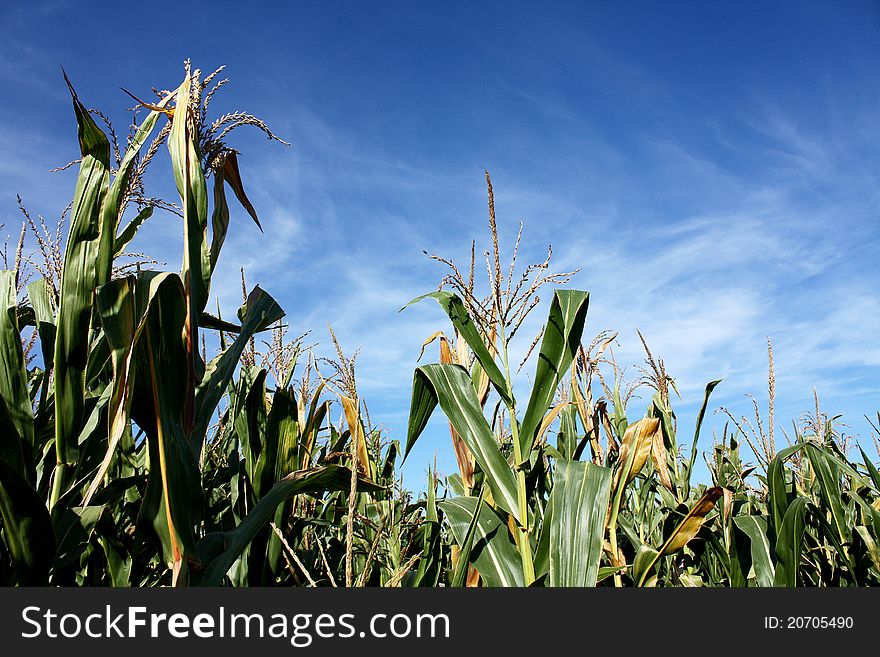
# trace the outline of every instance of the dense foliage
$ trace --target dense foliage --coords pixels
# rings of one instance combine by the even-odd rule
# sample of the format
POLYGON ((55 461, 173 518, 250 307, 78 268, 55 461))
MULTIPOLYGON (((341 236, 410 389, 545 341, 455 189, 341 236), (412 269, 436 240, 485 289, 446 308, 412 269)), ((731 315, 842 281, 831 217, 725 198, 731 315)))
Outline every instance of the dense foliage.
POLYGON ((425 342, 439 346, 439 362, 416 366, 405 448, 373 426, 357 388, 355 361, 337 345, 337 359, 317 362, 299 340, 287 340, 280 304, 258 286, 249 291, 233 322, 207 311, 209 292, 230 219, 227 188, 260 225, 243 187, 235 152, 224 140, 235 126, 252 125, 275 137, 258 118, 238 112, 207 121, 208 105, 219 84, 188 67, 182 84, 153 103, 137 102, 146 115, 134 128, 123 154, 70 87, 82 153, 65 246, 53 259, 51 240, 45 232, 43 277, 24 287, 19 264, 0 273, 0 582, 6 585, 174 586, 862 586, 880 583, 880 472, 861 449, 858 460, 817 407, 813 420, 796 426, 785 449, 775 449, 772 412, 767 432, 734 421, 707 456, 712 485, 693 483, 701 428, 716 381, 708 384, 696 425, 683 450, 670 394, 675 384, 649 350, 643 385, 653 389, 647 408, 638 407, 615 362, 605 356, 615 336, 603 333, 586 346, 582 341, 589 300, 588 293, 556 288, 539 338, 525 397, 510 367, 513 338, 537 302, 540 288, 565 284, 569 274, 548 274, 550 258, 521 272, 501 267, 491 183, 487 174, 493 251, 487 254, 489 289, 484 297, 475 292, 473 255, 468 277, 453 264, 439 291, 413 301, 439 304, 451 324, 425 342), (402 489, 395 469, 416 443, 437 406, 447 419, 459 472, 443 478, 431 470, 424 493, 416 497, 402 489), (179 274, 124 266, 126 248, 156 207, 180 213, 184 260, 179 274), (166 142, 180 202, 172 204, 145 196, 142 174, 166 142), (739 445, 747 443, 759 466, 744 466, 739 445), (254 335, 271 334, 266 351, 257 351, 254 335))

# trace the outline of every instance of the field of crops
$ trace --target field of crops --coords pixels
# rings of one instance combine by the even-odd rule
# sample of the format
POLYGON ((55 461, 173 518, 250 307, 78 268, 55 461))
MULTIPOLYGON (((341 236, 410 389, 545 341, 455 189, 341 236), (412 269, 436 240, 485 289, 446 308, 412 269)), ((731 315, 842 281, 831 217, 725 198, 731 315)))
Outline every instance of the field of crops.
POLYGON ((423 356, 414 367, 407 435, 388 435, 371 419, 358 389, 354 359, 336 344, 336 358, 320 367, 300 340, 289 340, 282 307, 259 286, 250 289, 236 317, 223 317, 207 303, 235 201, 260 226, 242 183, 236 153, 225 141, 233 129, 249 124, 275 137, 259 118, 238 112, 208 119, 217 80, 188 67, 182 85, 150 102, 138 100, 142 117, 122 150, 70 86, 82 154, 65 236, 26 222, 39 238, 40 278, 25 285, 20 276, 23 236, 0 276, 0 583, 7 586, 179 586, 470 587, 870 586, 880 583, 880 473, 869 455, 842 439, 833 420, 818 408, 783 436, 775 431, 772 347, 769 351, 769 406, 749 421, 730 417, 711 450, 700 430, 717 380, 707 384, 696 426, 679 427, 672 405, 676 385, 646 344, 643 384, 653 390, 648 404, 634 401, 609 350, 614 334, 583 335, 590 295, 564 287, 570 274, 553 272, 550 260, 530 265, 501 261, 491 180, 487 172, 491 248, 485 266, 473 256, 466 267, 436 256, 449 272, 437 290, 410 302, 437 305, 437 333, 426 338, 423 356), (179 273, 122 265, 127 247, 154 210, 178 210, 182 220, 183 266, 179 273), (447 419, 458 473, 431 472, 422 494, 402 489, 397 469, 436 413, 447 419), (545 323, 520 371, 510 352, 511 341, 536 306, 539 289, 551 300, 545 323), (179 196, 172 204, 148 196, 143 175, 166 146, 179 196), (704 457, 712 482, 698 484, 693 471, 704 457))

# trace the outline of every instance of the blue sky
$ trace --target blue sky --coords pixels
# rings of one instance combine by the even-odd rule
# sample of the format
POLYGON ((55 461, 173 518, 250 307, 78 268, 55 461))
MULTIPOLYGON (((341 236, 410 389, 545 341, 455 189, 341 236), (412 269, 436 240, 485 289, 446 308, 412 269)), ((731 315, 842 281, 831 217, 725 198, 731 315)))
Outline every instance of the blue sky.
MULTIPOLYGON (((706 381, 723 377, 710 406, 750 414, 749 392, 766 403, 766 338, 772 338, 776 363, 778 428, 811 407, 814 385, 826 410, 843 418, 870 450, 866 415, 880 410, 880 279, 875 266, 880 237, 880 8, 873 2, 463 3, 267 3, 244 12, 240 3, 213 2, 159 11, 138 3, 58 2, 1 5, 0 77, 5 109, 0 120, 0 223, 17 224, 16 192, 32 211, 53 219, 72 196, 72 174, 47 171, 76 157, 75 124, 60 69, 63 64, 84 101, 126 124, 128 100, 118 86, 147 97, 151 86, 172 87, 180 82, 184 57, 206 71, 225 63, 231 82, 215 100, 216 110, 248 109, 294 145, 287 149, 245 129, 234 134, 246 185, 266 229, 261 235, 240 210, 234 217, 215 288, 225 308, 237 307, 239 267, 280 301, 293 328, 328 346, 328 321, 348 351, 360 347, 359 380, 373 419, 403 440, 413 370, 421 341, 447 324, 438 306, 424 305, 396 313, 407 300, 433 289, 444 270, 421 254, 423 249, 465 262, 472 238, 487 248, 484 168, 491 170, 503 247, 510 249, 519 221, 526 223, 521 259, 538 261, 552 242, 558 269, 582 268, 570 285, 592 292, 586 336, 607 328, 619 332, 618 362, 641 364, 638 328, 667 366, 685 400, 677 405, 682 443, 687 443, 706 381)), ((442 471, 455 470, 445 425, 438 416, 405 466, 408 485, 417 486, 435 453, 442 471)), ((155 215, 134 245, 176 268, 179 258, 179 229, 175 217, 155 215)), ((705 449, 724 418, 712 414, 704 434, 705 449)), ((168 194, 165 169, 155 190, 168 194)))

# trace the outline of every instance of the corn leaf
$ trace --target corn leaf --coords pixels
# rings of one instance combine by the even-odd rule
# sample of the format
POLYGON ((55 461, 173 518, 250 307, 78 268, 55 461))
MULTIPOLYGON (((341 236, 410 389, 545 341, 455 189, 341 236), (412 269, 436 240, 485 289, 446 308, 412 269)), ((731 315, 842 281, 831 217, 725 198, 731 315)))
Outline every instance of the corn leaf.
POLYGON ((650 457, 656 434, 660 433, 660 420, 656 418, 644 418, 627 427, 621 442, 619 460, 615 475, 615 488, 624 487, 635 478, 647 462, 650 457))
POLYGON ((56 570, 73 563, 78 564, 83 553, 87 548, 95 529, 96 525, 106 509, 105 505, 95 505, 97 506, 74 507, 65 509, 62 516, 57 523, 56 532, 58 539, 57 555, 53 566, 56 570))
POLYGON ((139 524, 155 536, 161 544, 165 562, 174 569, 175 580, 184 573, 187 560, 195 554, 195 528, 203 503, 197 455, 191 449, 184 427, 184 411, 188 372, 181 365, 186 359, 184 329, 187 313, 187 302, 181 279, 175 275, 166 275, 156 291, 145 320, 142 336, 136 347, 136 366, 137 372, 131 404, 131 418, 147 435, 149 451, 149 479, 139 514, 139 524))
POLYGON ((880 491, 880 472, 874 465, 862 448, 860 446, 859 449, 863 459, 863 463, 867 471, 876 490, 880 491))
POLYGON ((96 307, 110 352, 110 356, 113 373, 112 391, 109 403, 109 434, 104 458, 84 497, 83 505, 87 507, 107 473, 120 440, 129 426, 134 378, 132 374, 132 361, 135 349, 143 330, 147 314, 162 287, 166 285, 179 288, 179 278, 174 274, 150 272, 144 272, 134 276, 130 276, 114 280, 100 287, 96 295, 96 307))
POLYGON ((4 460, 0 459, 0 517, 3 527, 2 536, 14 567, 17 580, 20 585, 43 585, 47 583, 48 573, 55 556, 55 537, 50 516, 44 501, 37 493, 28 481, 17 472, 4 460))
POLYGON ((154 210, 153 206, 146 206, 136 215, 116 237, 114 243, 114 253, 113 257, 116 258, 123 254, 126 247, 131 243, 140 227, 146 220, 152 216, 154 210))
MULTIPOLYGON (((644 568, 641 576, 646 576, 652 571, 655 564, 661 557, 673 554, 683 549, 696 535, 702 527, 708 514, 714 509, 715 503, 722 495, 722 489, 718 487, 712 487, 707 490, 693 506, 669 536, 655 556, 653 561, 644 568)), ((645 581, 636 578, 637 586, 643 586, 645 581)))
POLYGON ((455 293, 441 290, 418 297, 406 304, 405 308, 427 298, 432 298, 436 300, 448 315, 454 326, 474 353, 478 362, 503 400, 508 403, 513 403, 512 391, 508 389, 507 381, 498 366, 483 337, 468 314, 463 302, 455 293))
POLYGON ((471 571, 471 562, 473 558, 473 549, 478 523, 483 509, 485 505, 485 487, 478 498, 476 507, 472 513, 464 536, 459 543, 459 548, 454 561, 454 569, 451 583, 451 587, 456 588, 462 588, 467 586, 468 573, 471 571))
MULTIPOLYGON (((481 575, 486 586, 491 587, 524 587, 524 580, 519 552, 511 537, 507 524, 499 513, 486 504, 482 504, 474 530, 474 542, 470 551, 470 561, 481 575)), ((457 543, 462 546, 465 542, 468 528, 475 516, 479 500, 475 497, 456 497, 438 503, 448 519, 450 527, 457 543)))
MULTIPOLYGON (((348 491, 351 481, 351 471, 344 466, 329 465, 292 472, 274 485, 272 489, 261 499, 233 531, 209 533, 199 543, 199 553, 205 570, 195 582, 202 586, 217 586, 221 584, 225 575, 254 538, 272 519, 279 504, 295 494, 331 491, 348 491)), ((379 486, 366 479, 358 478, 358 490, 367 492, 384 490, 379 486)))
POLYGON ((802 449, 804 445, 795 445, 779 451, 769 465, 767 471, 768 505, 769 513, 770 529, 778 533, 781 528, 786 513, 795 495, 793 488, 787 481, 787 472, 784 464, 785 460, 802 449))
POLYGON ((698 452, 698 443, 702 425, 708 405, 709 398, 715 387, 722 381, 719 379, 708 383, 705 389, 703 401, 696 422, 694 438, 692 443, 687 472, 683 484, 683 497, 686 498, 690 495, 690 482, 694 466, 698 452))
POLYGON ((466 444, 486 476, 495 503, 523 524, 525 519, 519 517, 516 483, 512 470, 500 452, 495 438, 481 409, 467 370, 458 365, 432 364, 418 367, 414 375, 412 404, 408 426, 407 451, 408 454, 426 425, 434 409, 438 403, 456 432, 466 444))
POLYGON ((648 544, 644 544, 639 547, 633 561, 633 571, 632 575, 634 582, 643 587, 651 587, 656 586, 657 577, 654 571, 655 566, 660 556, 660 552, 648 544))
POLYGON ((528 458, 539 427, 553 400, 559 384, 570 366, 579 348, 588 309, 589 293, 575 290, 556 290, 543 336, 531 393, 519 434, 522 458, 525 462, 528 458))
POLYGON ((239 311, 241 322, 240 331, 231 345, 206 365, 204 376, 196 389, 194 427, 191 436, 191 445, 196 452, 200 451, 215 410, 227 388, 238 365, 242 353, 253 335, 268 328, 284 316, 284 311, 271 296, 257 286, 249 294, 246 302, 239 311))
POLYGON ((798 583, 798 570, 804 545, 805 532, 806 528, 805 519, 805 513, 808 506, 808 500, 804 497, 797 497, 789 506, 777 531, 776 546, 777 561, 774 579, 774 586, 796 587, 798 583))
POLYGON ((49 299, 49 293, 46 279, 42 278, 30 283, 27 287, 29 299, 35 315, 35 322, 39 337, 41 351, 43 359, 43 367, 45 371, 51 370, 53 366, 56 330, 55 319, 49 299))
POLYGON ((605 530, 605 519, 609 502, 612 473, 611 469, 580 461, 558 461, 551 495, 552 513, 550 529, 549 562, 549 585, 555 587, 595 587, 602 553, 602 543, 605 530))
MULTIPOLYGON (((141 211, 129 225, 123 235, 123 241, 117 238, 116 234, 123 209, 123 200, 128 190, 131 173, 137 161, 138 154, 151 135, 161 112, 153 109, 146 117, 131 140, 119 166, 116 176, 110 186, 101 211, 101 226, 100 241, 95 265, 96 269, 96 286, 102 285, 110 280, 113 260, 115 256, 121 253, 127 243, 131 241, 139 226, 151 213, 151 207, 141 211)), ((170 94, 160 101, 158 107, 164 108, 172 98, 170 94)))
POLYGON ((804 443, 805 452, 816 475, 821 492, 819 499, 822 507, 830 512, 833 525, 840 543, 845 544, 851 539, 851 529, 847 517, 838 470, 831 463, 825 452, 812 443, 804 443))
POLYGON ((70 215, 70 223, 60 287, 60 305, 58 313, 54 360, 55 425, 55 447, 57 463, 50 506, 54 506, 61 492, 67 488, 67 479, 74 460, 75 441, 81 429, 84 410, 84 376, 89 354, 88 346, 93 294, 97 279, 96 264, 101 236, 101 211, 108 191, 110 170, 110 147, 107 138, 97 126, 67 80, 73 101, 82 158, 70 215))
POLYGON ((16 281, 16 272, 3 269, 0 273, 0 398, 15 432, 0 436, 0 458, 4 458, 18 473, 31 481, 34 477, 30 465, 30 455, 34 442, 34 422, 32 406, 27 386, 27 377, 17 316, 16 281))
POLYGON ((744 516, 734 517, 735 525, 748 536, 751 542, 752 569, 758 586, 763 587, 773 587, 775 576, 775 569, 771 554, 770 542, 767 537, 767 519, 759 516, 744 516))

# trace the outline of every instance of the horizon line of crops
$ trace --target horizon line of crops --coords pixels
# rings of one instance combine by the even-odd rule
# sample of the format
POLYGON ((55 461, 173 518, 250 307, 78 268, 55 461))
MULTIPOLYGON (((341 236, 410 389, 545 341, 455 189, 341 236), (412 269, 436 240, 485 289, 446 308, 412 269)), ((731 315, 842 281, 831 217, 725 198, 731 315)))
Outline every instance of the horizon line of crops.
POLYGON ((640 335, 647 357, 643 378, 626 382, 610 348, 616 335, 605 332, 583 343, 590 294, 562 288, 574 272, 551 273, 550 259, 516 269, 521 230, 509 266, 502 266, 491 181, 486 171, 492 251, 487 251, 488 292, 478 292, 474 243, 467 275, 449 258, 430 256, 450 268, 437 290, 409 303, 436 301, 451 324, 426 339, 439 347, 438 362, 416 366, 405 447, 374 425, 356 384, 356 355, 347 355, 330 329, 336 358, 316 359, 301 337, 290 340, 280 304, 258 286, 251 289, 234 319, 207 310, 212 281, 232 215, 226 188, 262 231, 257 213, 245 193, 236 152, 225 140, 235 128, 251 124, 281 142, 259 118, 239 111, 208 120, 208 105, 225 82, 186 65, 183 83, 149 103, 135 98, 146 116, 133 126, 124 149, 104 116, 86 109, 67 77, 82 151, 67 238, 24 216, 41 249, 40 279, 23 285, 23 229, 12 268, 0 272, 0 564, 0 582, 6 585, 497 586, 863 586, 880 582, 880 472, 859 446, 861 462, 848 457, 852 447, 817 405, 813 421, 795 426, 786 449, 775 448, 773 351, 768 341, 770 402, 766 432, 756 405, 756 423, 732 417, 706 460, 712 485, 692 482, 702 424, 716 380, 707 385, 688 450, 682 447, 670 393, 676 385, 640 335), (459 472, 442 479, 430 469, 425 493, 415 498, 399 484, 398 460, 409 455, 438 406, 447 419, 459 472), (182 223, 183 260, 180 273, 152 271, 150 258, 126 250, 156 208, 178 214, 182 223), (179 203, 152 198, 145 191, 144 174, 163 144, 168 148, 179 203), (510 344, 548 287, 554 291, 546 321, 517 370, 510 344), (645 409, 633 409, 633 387, 646 385, 654 391, 645 409), (524 398, 516 374, 530 362, 534 367, 524 398), (742 463, 741 444, 747 443, 759 466, 742 463), (271 334, 264 353, 256 349, 255 335, 271 334))

